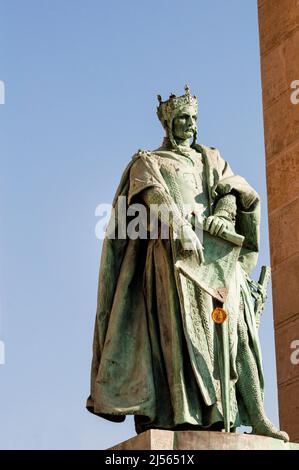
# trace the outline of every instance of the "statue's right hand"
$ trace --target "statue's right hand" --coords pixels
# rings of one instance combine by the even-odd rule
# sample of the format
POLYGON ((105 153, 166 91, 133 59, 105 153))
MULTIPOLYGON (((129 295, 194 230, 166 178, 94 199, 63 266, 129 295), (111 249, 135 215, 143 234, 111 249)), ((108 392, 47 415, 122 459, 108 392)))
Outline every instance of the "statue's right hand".
POLYGON ((204 262, 204 256, 203 251, 204 249, 199 239, 194 231, 191 226, 186 225, 182 229, 181 239, 180 239, 183 250, 188 251, 195 251, 199 259, 199 262, 202 263, 204 262))

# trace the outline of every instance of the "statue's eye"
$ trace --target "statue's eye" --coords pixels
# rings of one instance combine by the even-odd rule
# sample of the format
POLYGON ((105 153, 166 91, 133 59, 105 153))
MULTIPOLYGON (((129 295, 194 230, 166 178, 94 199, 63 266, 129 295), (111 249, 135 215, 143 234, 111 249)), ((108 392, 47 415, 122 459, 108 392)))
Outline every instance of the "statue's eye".
POLYGON ((196 122, 197 119, 197 115, 194 115, 193 118, 196 122))

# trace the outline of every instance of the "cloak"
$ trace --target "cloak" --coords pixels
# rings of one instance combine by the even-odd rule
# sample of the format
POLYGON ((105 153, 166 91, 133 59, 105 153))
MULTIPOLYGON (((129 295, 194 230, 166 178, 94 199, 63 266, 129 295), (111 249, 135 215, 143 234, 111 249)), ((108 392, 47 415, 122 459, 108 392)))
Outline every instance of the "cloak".
MULTIPOLYGON (((215 345, 210 318, 213 307, 213 297, 173 267, 178 260, 173 240, 156 241, 144 239, 112 239, 108 236, 112 227, 118 232, 119 195, 126 197, 128 206, 137 199, 145 188, 156 187, 168 194, 169 190, 159 170, 158 160, 164 154, 158 150, 153 152, 138 151, 124 171, 113 202, 113 210, 103 244, 99 275, 97 309, 95 322, 91 374, 91 392, 87 402, 87 410, 112 421, 123 421, 126 415, 142 416, 150 426, 170 428, 185 424, 208 426, 223 419, 220 391, 219 372, 215 366, 215 345), (161 322, 157 313, 159 309, 175 309, 176 302, 179 306, 179 318, 177 313, 161 322), (157 311, 156 298, 161 304, 157 311), (159 292, 159 284, 164 288, 159 292), (166 266, 163 272, 161 265, 166 266)), ((236 396, 234 388, 237 378, 235 363, 237 351, 237 326, 240 297, 243 299, 244 313, 251 345, 258 367, 261 389, 263 389, 263 380, 260 347, 256 327, 252 296, 247 279, 256 262, 259 248, 259 196, 243 178, 233 174, 228 164, 221 157, 217 149, 196 144, 195 150, 202 153, 211 213, 217 197, 232 193, 237 197, 236 231, 245 237, 234 272, 230 276, 230 290, 225 304, 230 313, 230 323, 229 327, 233 418, 233 425, 246 424, 247 420, 242 400, 236 396)))

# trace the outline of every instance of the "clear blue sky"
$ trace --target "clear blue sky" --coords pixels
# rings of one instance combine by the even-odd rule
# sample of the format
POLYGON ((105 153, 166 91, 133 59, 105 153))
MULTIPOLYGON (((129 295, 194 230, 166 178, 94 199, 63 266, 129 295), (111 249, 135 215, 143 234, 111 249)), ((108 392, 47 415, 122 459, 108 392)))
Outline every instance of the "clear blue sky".
MULTIPOLYGON (((130 417, 124 424, 113 424, 91 415, 85 409, 85 401, 89 391, 89 375, 99 259, 102 244, 95 237, 95 208, 100 203, 110 203, 123 169, 137 148, 157 148, 164 135, 155 114, 157 92, 166 98, 170 92, 181 93, 186 82, 199 99, 199 142, 219 148, 236 173, 243 174, 262 196, 262 251, 258 266, 269 263, 269 256, 257 14, 256 0, 191 0, 184 2, 173 0, 108 0, 5 0, 0 3, 0 78, 6 84, 6 105, 0 105, 0 205, 1 223, 0 246, 0 313, 1 317, 0 336, 6 347, 6 364, 0 367, 1 394, 0 403, 0 448, 18 449, 105 448, 134 435, 133 421, 130 417)), ((270 300, 261 326, 266 384, 266 408, 271 419, 277 424, 277 398, 275 374, 272 309, 270 300)))

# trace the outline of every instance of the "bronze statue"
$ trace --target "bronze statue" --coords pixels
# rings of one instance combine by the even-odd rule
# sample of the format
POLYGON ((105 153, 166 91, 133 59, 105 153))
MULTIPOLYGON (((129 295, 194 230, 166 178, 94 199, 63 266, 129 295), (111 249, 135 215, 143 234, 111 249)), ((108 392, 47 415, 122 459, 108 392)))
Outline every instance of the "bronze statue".
MULTIPOLYGON (((267 280, 261 278, 259 283, 250 279, 250 272, 256 263, 259 249, 260 197, 242 177, 234 175, 228 163, 222 159, 217 149, 197 144, 197 100, 186 86, 184 96, 171 95, 166 102, 159 97, 158 116, 166 132, 162 146, 153 151, 138 151, 133 157, 123 175, 115 196, 112 215, 102 249, 94 339, 91 381, 91 394, 87 402, 88 411, 113 421, 123 421, 126 415, 134 415, 137 433, 152 428, 175 430, 193 430, 200 429, 233 431, 242 424, 252 426, 254 434, 270 436, 287 441, 287 434, 275 428, 265 415, 263 403, 263 376, 257 326, 266 294, 264 285, 267 280), (142 237, 119 236, 123 229, 119 216, 124 200, 127 211, 131 207, 145 207, 145 213, 159 221, 157 236, 153 236, 152 220, 147 219, 142 237)), ((129 226, 134 210, 125 222, 125 229, 129 226)), ((263 278, 267 277, 268 271, 264 269, 263 278)))

